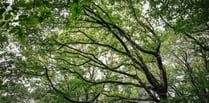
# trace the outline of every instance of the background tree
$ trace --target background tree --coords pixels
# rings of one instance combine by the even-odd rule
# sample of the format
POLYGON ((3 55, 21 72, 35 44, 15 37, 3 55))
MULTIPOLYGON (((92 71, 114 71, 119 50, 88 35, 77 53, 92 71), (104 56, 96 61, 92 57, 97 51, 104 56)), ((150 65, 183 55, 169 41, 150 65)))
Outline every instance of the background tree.
POLYGON ((177 51, 173 51, 172 55, 176 58, 178 64, 176 68, 180 68, 174 71, 182 72, 183 76, 179 86, 173 86, 177 94, 176 99, 181 101, 194 102, 208 102, 208 89, 208 85, 204 83, 208 82, 208 67, 209 69, 208 62, 209 64, 208 55, 208 28, 208 21, 209 21, 208 17, 209 15, 208 10, 209 8, 207 4, 208 2, 207 0, 187 1, 183 1, 176 0, 178 1, 170 0, 172 1, 154 0, 150 0, 150 4, 152 9, 150 11, 150 15, 153 15, 154 18, 160 18, 164 24, 166 30, 172 29, 176 34, 180 36, 182 40, 175 41, 179 45, 174 47, 177 51))
POLYGON ((1 103, 9 103, 7 102, 13 103, 20 102, 25 103, 30 101, 30 97, 24 81, 25 80, 22 72, 16 65, 19 65, 19 61, 21 61, 21 55, 19 52, 18 43, 13 39, 12 35, 10 35, 9 31, 11 20, 11 16, 8 10, 10 4, 5 1, 1 1, 3 2, 0 2, 0 27, 1 25, 0 31, 1 35, 0 36, 0 99, 1 103))

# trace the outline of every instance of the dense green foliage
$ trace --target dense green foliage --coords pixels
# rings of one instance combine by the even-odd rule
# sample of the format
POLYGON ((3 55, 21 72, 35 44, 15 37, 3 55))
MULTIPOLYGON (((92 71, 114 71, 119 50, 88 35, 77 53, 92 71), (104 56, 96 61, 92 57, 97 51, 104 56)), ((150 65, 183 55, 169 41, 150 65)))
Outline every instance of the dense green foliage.
POLYGON ((34 102, 39 103, 138 103, 142 102, 181 103, 205 103, 209 102, 209 22, 209 11, 208 0, 187 0, 183 1, 179 0, 13 0, 3 0, 0 4, 0 58, 0 103, 18 103, 16 102, 26 103, 34 102))

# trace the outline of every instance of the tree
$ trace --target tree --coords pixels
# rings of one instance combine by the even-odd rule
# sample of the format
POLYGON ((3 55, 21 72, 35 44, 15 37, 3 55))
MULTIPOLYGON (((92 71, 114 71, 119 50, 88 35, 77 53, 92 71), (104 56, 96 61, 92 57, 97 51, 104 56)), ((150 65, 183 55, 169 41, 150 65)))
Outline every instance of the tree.
POLYGON ((7 5, 12 7, 4 14, 10 18, 7 22, 10 34, 5 34, 11 36, 14 41, 17 41, 21 59, 16 59, 15 68, 22 68, 17 70, 26 78, 22 84, 27 85, 30 92, 30 97, 38 102, 72 102, 80 103, 103 102, 131 102, 137 103, 141 101, 156 102, 185 102, 187 97, 190 96, 192 101, 198 101, 207 102, 208 90, 207 77, 208 63, 208 51, 207 40, 208 28, 204 29, 206 31, 201 31, 205 22, 208 22, 206 10, 207 6, 200 6, 198 2, 187 2, 183 3, 171 1, 151 0, 147 1, 143 0, 111 0, 81 1, 77 0, 73 1, 31 1, 19 0, 7 5), (192 10, 200 7, 200 13, 192 10), (199 23, 198 19, 204 17, 204 19, 199 23), (184 11, 178 6, 185 7, 184 11), (189 18, 192 14, 197 16, 189 18), (185 14, 185 10, 190 12, 185 14), (172 18, 174 13, 176 18, 172 18), (189 30, 194 27, 194 31, 189 30), (189 22, 192 26, 185 23, 189 22), (190 7, 191 3, 195 5, 190 7), (191 96, 194 92, 196 95, 191 96), (177 8, 174 12, 173 8, 177 8), (146 7, 149 10, 145 11, 146 7), (180 19, 183 17, 187 19, 180 19))
POLYGON ((20 61, 22 57, 21 58, 21 54, 18 51, 18 43, 14 41, 13 40, 12 35, 10 35, 8 27, 9 28, 10 28, 9 23, 11 23, 11 15, 8 13, 7 8, 9 7, 9 3, 7 3, 3 1, 3 2, 0 3, 0 27, 1 25, 0 31, 1 35, 0 36, 0 102, 3 103, 9 103, 7 102, 14 103, 18 102, 25 103, 30 101, 29 93, 23 81, 25 80, 22 75, 23 74, 21 69, 16 67, 15 65, 19 64, 18 61, 20 61))
POLYGON ((158 18, 160 18, 164 23, 165 27, 167 30, 171 29, 175 31, 175 33, 181 36, 181 38, 186 38, 184 39, 188 42, 178 42, 181 43, 187 43, 187 45, 182 45, 178 47, 182 50, 176 50, 177 53, 173 53, 175 57, 178 61, 178 65, 177 67, 181 69, 176 71, 181 71, 185 74, 183 75, 185 76, 181 85, 181 86, 176 87, 175 85, 175 90, 178 95, 177 98, 181 97, 180 99, 184 100, 189 97, 190 99, 186 101, 195 102, 200 102, 198 101, 204 102, 208 102, 208 90, 208 85, 207 85, 202 82, 207 82, 208 80, 207 74, 208 74, 208 42, 208 14, 209 16, 208 9, 209 9, 207 4, 208 2, 207 0, 187 1, 176 1, 150 0, 151 6, 154 10, 149 13, 152 15, 156 15, 153 17, 158 18))

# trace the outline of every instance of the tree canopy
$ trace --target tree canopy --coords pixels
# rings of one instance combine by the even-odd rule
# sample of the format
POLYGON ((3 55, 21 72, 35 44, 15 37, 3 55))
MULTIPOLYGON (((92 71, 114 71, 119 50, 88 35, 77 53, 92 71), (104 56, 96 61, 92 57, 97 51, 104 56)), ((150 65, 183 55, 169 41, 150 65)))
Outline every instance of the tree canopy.
POLYGON ((0 2, 0 58, 0 103, 15 103, 19 102, 24 103, 118 103, 153 103, 157 102, 164 103, 205 103, 209 102, 209 4, 209 0, 189 0, 185 1, 177 0, 4 0, 0 2))

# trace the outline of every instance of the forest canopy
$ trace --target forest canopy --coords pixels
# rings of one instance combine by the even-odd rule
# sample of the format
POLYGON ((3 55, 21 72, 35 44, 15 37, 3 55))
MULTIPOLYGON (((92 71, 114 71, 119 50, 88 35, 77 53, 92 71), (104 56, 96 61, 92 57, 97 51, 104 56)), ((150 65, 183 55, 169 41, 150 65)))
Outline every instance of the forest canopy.
POLYGON ((0 89, 0 102, 3 103, 208 103, 209 101, 209 5, 209 0, 1 0, 0 5, 0 89))

